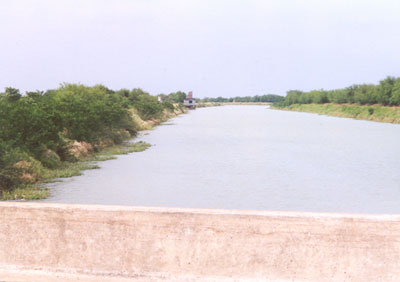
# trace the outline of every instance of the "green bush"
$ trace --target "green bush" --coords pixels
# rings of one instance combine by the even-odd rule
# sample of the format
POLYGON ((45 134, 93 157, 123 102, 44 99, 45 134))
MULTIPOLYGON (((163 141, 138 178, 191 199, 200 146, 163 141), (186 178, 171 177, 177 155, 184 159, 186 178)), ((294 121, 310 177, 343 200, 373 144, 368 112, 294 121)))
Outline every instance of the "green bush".
POLYGON ((40 176, 42 172, 42 164, 30 156, 25 152, 18 148, 11 148, 2 141, 0 143, 0 192, 7 190, 9 190, 14 187, 23 184, 36 182, 40 176))
POLYGON ((168 101, 164 101, 162 104, 163 107, 169 111, 171 111, 171 112, 175 110, 175 109, 174 105, 170 102, 168 101))
POLYGON ((158 102, 157 98, 146 94, 142 94, 144 95, 139 96, 137 100, 136 100, 133 105, 137 110, 140 117, 144 120, 148 120, 154 118, 159 118, 163 112, 163 108, 162 104, 158 102))
POLYGON ((371 115, 374 113, 374 109, 372 108, 368 108, 368 112, 370 116, 371 115))
POLYGON ((57 149, 58 144, 61 144, 60 135, 62 128, 58 121, 60 120, 60 116, 56 113, 52 103, 46 103, 49 101, 35 100, 27 95, 21 98, 12 102, 7 99, 0 99, 0 129, 0 138, 4 140, 8 140, 12 147, 16 147, 21 148, 38 157, 42 153, 40 149, 44 146, 53 149, 57 149))
POLYGON ((61 159, 59 155, 55 152, 49 149, 45 151, 44 151, 40 157, 40 159, 39 159, 43 165, 44 166, 51 169, 57 168, 61 166, 61 159))
POLYGON ((115 128, 126 127, 125 129, 132 131, 134 130, 133 122, 124 104, 124 98, 117 94, 111 93, 106 89, 98 86, 92 88, 81 85, 71 84, 66 84, 51 94, 55 107, 61 118, 61 125, 67 138, 74 140, 92 143, 99 141, 105 132, 115 128))

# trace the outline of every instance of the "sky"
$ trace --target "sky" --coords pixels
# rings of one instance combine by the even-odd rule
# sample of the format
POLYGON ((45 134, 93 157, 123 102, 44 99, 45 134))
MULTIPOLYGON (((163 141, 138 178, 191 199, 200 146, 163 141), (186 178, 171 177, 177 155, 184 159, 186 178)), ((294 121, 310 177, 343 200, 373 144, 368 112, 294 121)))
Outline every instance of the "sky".
POLYGON ((125 88, 130 89, 139 87, 154 95, 179 91, 193 91, 195 97, 227 97, 270 94, 285 95, 286 91, 293 89, 303 90, 340 88, 361 83, 376 83, 387 76, 400 76, 400 1, 394 0, 150 0, 0 0, 0 92, 6 87, 18 88, 22 91, 52 89, 65 82, 89 85, 102 84, 114 90, 125 88))

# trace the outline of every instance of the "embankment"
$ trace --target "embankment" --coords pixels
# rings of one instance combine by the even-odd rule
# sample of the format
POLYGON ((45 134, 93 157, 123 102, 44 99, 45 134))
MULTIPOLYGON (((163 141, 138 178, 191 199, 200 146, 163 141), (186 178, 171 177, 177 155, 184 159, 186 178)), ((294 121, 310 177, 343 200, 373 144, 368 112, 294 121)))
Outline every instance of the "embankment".
POLYGON ((395 281, 400 281, 400 215, 356 215, 279 212, 128 207, 2 202, 0 206, 0 280, 5 281, 63 281, 196 281, 395 281))
MULTIPOLYGON (((96 151, 91 143, 74 141, 70 147, 70 151, 77 160, 73 162, 63 161, 58 167, 51 169, 43 167, 41 163, 36 160, 29 162, 18 162, 23 170, 22 177, 29 178, 30 182, 26 185, 19 186, 3 191, 0 190, 0 200, 16 200, 20 199, 29 200, 35 200, 47 198, 50 193, 46 186, 41 185, 44 183, 53 182, 53 179, 58 179, 82 175, 82 170, 96 169, 100 168, 96 163, 100 161, 104 161, 117 158, 114 156, 136 152, 141 152, 147 149, 151 145, 143 142, 115 144, 110 138, 105 138, 96 144, 96 151)), ((186 108, 176 106, 176 110, 172 111, 164 110, 158 117, 147 120, 143 120, 134 108, 129 111, 138 131, 151 129, 155 126, 160 124, 180 114, 188 112, 186 108)), ((120 139, 126 141, 133 138, 128 132, 120 139)))
POLYGON ((340 104, 329 103, 325 104, 294 104, 287 106, 272 105, 271 109, 285 110, 302 112, 315 113, 325 115, 341 117, 358 119, 374 121, 381 122, 396 123, 400 123, 400 107, 398 106, 365 105, 349 104, 340 104))
POLYGON ((144 130, 149 130, 153 128, 153 127, 162 123, 172 118, 184 113, 187 113, 188 109, 184 107, 181 107, 177 104, 176 104, 173 111, 165 110, 162 113, 162 114, 157 117, 152 118, 147 120, 142 119, 138 112, 135 108, 130 109, 129 112, 139 131, 144 130))
POLYGON ((124 148, 124 141, 133 138, 139 130, 149 129, 167 119, 185 111, 181 103, 169 101, 169 95, 164 97, 166 101, 160 102, 158 98, 147 93, 140 89, 114 91, 102 85, 97 85, 90 87, 79 84, 63 84, 59 88, 45 91, 28 92, 23 96, 18 89, 6 88, 4 93, 0 93, 0 199, 34 199, 45 198, 48 194, 47 189, 43 188, 40 183, 51 181, 50 179, 80 175, 80 170, 100 168, 96 165, 89 165, 81 162, 105 160, 114 152, 123 154, 145 148, 144 144, 133 145, 129 143, 129 148, 124 148), (106 156, 97 156, 106 148, 106 156))

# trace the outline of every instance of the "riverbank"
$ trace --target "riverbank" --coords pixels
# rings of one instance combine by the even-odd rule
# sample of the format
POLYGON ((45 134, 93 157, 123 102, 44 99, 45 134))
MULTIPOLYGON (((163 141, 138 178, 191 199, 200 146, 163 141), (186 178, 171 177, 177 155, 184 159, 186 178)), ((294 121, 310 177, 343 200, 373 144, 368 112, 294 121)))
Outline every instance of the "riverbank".
POLYGON ((380 122, 393 123, 400 123, 400 107, 398 106, 365 105, 351 104, 341 104, 327 103, 325 104, 294 104, 287 106, 283 106, 275 105, 271 106, 271 109, 294 111, 311 113, 315 113, 323 115, 335 116, 339 117, 350 118, 365 120, 380 122))
POLYGON ((147 130, 151 130, 155 126, 159 125, 164 122, 168 120, 181 114, 189 112, 188 111, 188 109, 180 104, 176 103, 178 104, 173 104, 174 108, 173 110, 165 110, 163 111, 161 116, 147 120, 142 119, 140 115, 136 109, 132 107, 129 111, 130 114, 137 127, 138 131, 147 130))
MULTIPOLYGON (((33 161, 33 164, 26 163, 26 168, 31 173, 26 173, 24 177, 31 178, 33 183, 25 183, 18 186, 11 190, 2 191, 0 194, 0 200, 34 200, 45 199, 51 194, 45 183, 58 182, 65 178, 82 175, 84 170, 99 169, 98 162, 115 159, 117 155, 122 155, 137 152, 141 152, 152 146, 144 142, 129 143, 129 140, 132 140, 132 136, 126 135, 122 144, 115 144, 109 140, 105 139, 101 141, 103 145, 95 151, 91 148, 90 144, 82 142, 74 142, 74 151, 77 161, 73 162, 66 161, 62 162, 57 168, 51 169, 44 167, 37 161, 33 161)), ((167 111, 166 109, 160 117, 147 120, 143 120, 134 108, 130 110, 130 114, 137 125, 137 131, 150 130, 154 127, 170 119, 184 113, 187 113, 187 109, 176 104, 174 111, 167 111)))
POLYGON ((141 152, 150 147, 150 144, 142 142, 135 143, 125 143, 117 145, 110 145, 95 153, 93 152, 81 157, 75 162, 63 162, 55 169, 51 169, 44 167, 37 163, 33 169, 31 168, 30 174, 25 174, 25 176, 36 180, 34 183, 25 183, 18 186, 11 190, 2 191, 0 195, 0 200, 37 200, 47 198, 50 194, 50 190, 46 187, 45 183, 60 182, 64 178, 82 175, 84 170, 99 169, 97 162, 116 159, 116 155, 122 155, 134 152, 141 152))
POLYGON ((214 107, 221 106, 223 106, 223 103, 213 102, 198 102, 196 105, 197 108, 214 107))
MULTIPOLYGON (((117 155, 122 155, 137 152, 141 152, 152 146, 144 142, 128 143, 128 140, 132 140, 132 136, 127 136, 122 144, 114 144, 105 139, 102 141, 104 145, 96 152, 92 149, 87 149, 88 144, 75 143, 77 162, 70 162, 66 161, 61 163, 56 169, 45 168, 36 161, 33 166, 28 164, 32 174, 26 174, 25 177, 29 177, 35 179, 34 183, 25 183, 16 187, 15 189, 3 191, 0 195, 0 200, 37 200, 46 198, 51 194, 45 184, 48 183, 62 181, 62 178, 65 178, 82 175, 84 170, 99 169, 98 162, 115 159, 117 155)), ((180 114, 187 112, 186 108, 180 107, 176 105, 176 109, 172 112, 164 111, 162 117, 149 120, 142 120, 135 109, 130 110, 132 117, 138 126, 138 131, 146 130, 150 130, 154 127, 180 114)))
POLYGON ((181 103, 174 103, 167 101, 160 103, 156 98, 141 90, 134 89, 130 92, 123 90, 116 92, 101 86, 89 87, 71 84, 62 86, 55 90, 50 90, 45 93, 41 92, 28 92, 26 96, 21 95, 17 89, 7 88, 5 93, 0 93, 0 158, 0 200, 17 200, 42 199, 49 196, 49 191, 43 184, 50 182, 57 181, 61 178, 81 175, 83 170, 100 168, 95 162, 115 158, 114 155, 143 151, 150 146, 142 142, 129 144, 129 140, 136 136, 138 131, 151 129, 155 126, 169 119, 187 111, 181 103))

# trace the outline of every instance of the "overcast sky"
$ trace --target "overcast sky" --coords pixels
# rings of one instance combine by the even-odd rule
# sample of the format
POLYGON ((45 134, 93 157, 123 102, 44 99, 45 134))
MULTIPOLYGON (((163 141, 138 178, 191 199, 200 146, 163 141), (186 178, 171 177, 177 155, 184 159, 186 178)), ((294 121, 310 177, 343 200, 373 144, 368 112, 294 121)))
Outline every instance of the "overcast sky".
POLYGON ((327 89, 345 87, 355 83, 375 83, 389 75, 400 76, 400 0, 236 0, 58 0, 0 0, 0 92, 8 85, 23 90, 44 90, 57 87, 61 82, 82 83, 88 85, 100 83, 114 89, 139 87, 154 94, 193 90, 196 97, 236 96, 257 95, 271 93, 282 94, 291 89, 309 90, 322 88, 327 89))

